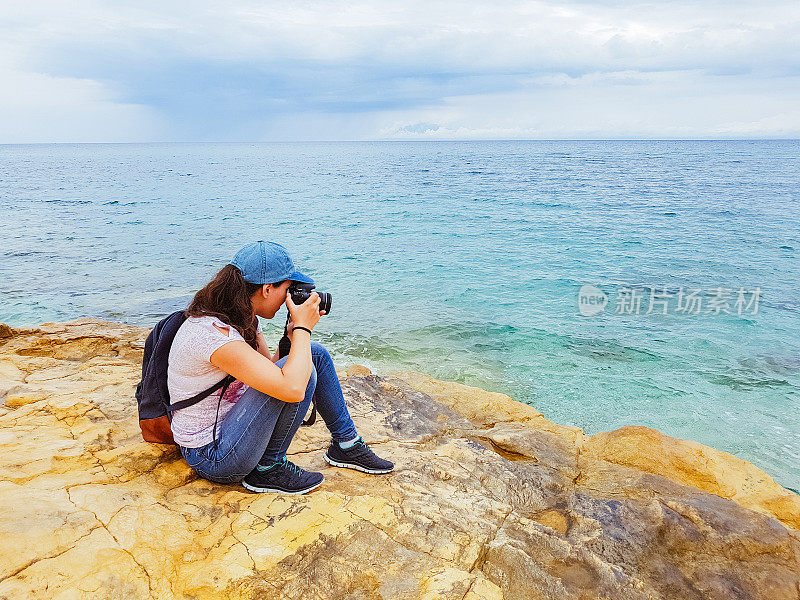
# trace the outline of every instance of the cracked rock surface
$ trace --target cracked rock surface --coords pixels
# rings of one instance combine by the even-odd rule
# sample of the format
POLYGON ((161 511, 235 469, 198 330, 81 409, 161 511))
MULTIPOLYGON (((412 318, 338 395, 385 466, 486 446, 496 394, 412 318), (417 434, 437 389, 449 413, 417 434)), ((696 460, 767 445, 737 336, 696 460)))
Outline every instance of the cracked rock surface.
POLYGON ((358 431, 380 455, 396 463, 396 471, 380 476, 329 466, 322 457, 331 437, 320 417, 311 427, 301 427, 288 452, 293 462, 326 475, 323 485, 306 495, 254 494, 237 485, 219 485, 196 477, 174 446, 147 443, 141 439, 134 395, 147 330, 92 318, 26 329, 0 328, 0 599, 147 598, 168 599, 269 598, 474 600, 485 599, 797 599, 800 595, 800 499, 750 463, 698 443, 671 438, 647 427, 627 427, 589 437, 577 428, 553 424, 533 408, 505 396, 403 370, 376 376, 358 365, 339 374, 343 390, 358 431))

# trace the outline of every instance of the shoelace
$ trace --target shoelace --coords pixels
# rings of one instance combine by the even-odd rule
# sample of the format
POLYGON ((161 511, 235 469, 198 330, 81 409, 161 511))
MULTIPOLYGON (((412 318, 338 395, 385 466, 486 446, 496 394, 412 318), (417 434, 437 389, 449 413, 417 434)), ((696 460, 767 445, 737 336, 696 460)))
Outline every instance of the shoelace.
POLYGON ((305 472, 301 467, 289 461, 288 458, 284 458, 284 468, 297 474, 297 475, 301 475, 305 472))
POLYGON ((365 454, 373 454, 371 450, 363 439, 359 438, 353 445, 348 448, 341 450, 344 452, 349 454, 353 456, 362 456, 365 454))

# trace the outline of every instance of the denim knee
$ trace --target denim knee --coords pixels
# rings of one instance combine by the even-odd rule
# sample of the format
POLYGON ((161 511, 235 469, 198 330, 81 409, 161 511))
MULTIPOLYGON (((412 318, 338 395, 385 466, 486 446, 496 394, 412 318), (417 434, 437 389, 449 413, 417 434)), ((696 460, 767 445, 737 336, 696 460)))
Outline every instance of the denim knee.
POLYGON ((330 359, 330 355, 327 349, 320 343, 316 341, 312 340, 311 343, 311 351, 312 355, 321 355, 329 359, 330 359))

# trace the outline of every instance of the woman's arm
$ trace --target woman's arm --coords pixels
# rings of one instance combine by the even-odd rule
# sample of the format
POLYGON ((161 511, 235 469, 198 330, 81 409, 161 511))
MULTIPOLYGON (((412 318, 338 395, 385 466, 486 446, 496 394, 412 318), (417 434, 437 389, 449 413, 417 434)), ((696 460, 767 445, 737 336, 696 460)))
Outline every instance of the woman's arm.
POLYGON ((263 333, 259 333, 257 337, 259 347, 258 350, 259 353, 267 357, 271 362, 276 363, 280 359, 279 354, 277 350, 274 354, 271 354, 266 344, 265 338, 263 333))
MULTIPOLYGON (((313 367, 311 359, 310 334, 303 329, 295 330, 289 332, 291 347, 284 366, 279 368, 262 350, 266 351, 266 343, 259 339, 257 351, 244 341, 236 340, 226 343, 215 350, 210 357, 210 362, 219 368, 247 385, 273 397, 288 402, 301 402, 304 398, 313 367)), ((313 293, 301 306, 296 306, 287 291, 287 305, 294 322, 301 323, 312 329, 320 319, 319 302, 319 294, 313 293)))
POLYGON ((272 355, 269 350, 267 346, 265 338, 262 332, 257 333, 258 352, 267 358, 274 363, 276 359, 273 359, 272 355))
POLYGON ((247 385, 273 397, 286 402, 299 402, 303 400, 312 369, 310 343, 310 336, 303 330, 293 336, 291 349, 283 369, 274 364, 270 358, 257 351, 244 341, 236 340, 223 344, 210 355, 210 362, 219 368, 247 385))

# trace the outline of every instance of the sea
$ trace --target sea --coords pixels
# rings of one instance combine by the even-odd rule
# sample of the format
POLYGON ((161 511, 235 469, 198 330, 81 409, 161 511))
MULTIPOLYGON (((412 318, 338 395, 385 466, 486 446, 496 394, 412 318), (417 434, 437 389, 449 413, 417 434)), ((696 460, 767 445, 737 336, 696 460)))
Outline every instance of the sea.
MULTIPOLYGON (((0 150, 0 321, 19 327, 89 316, 146 326, 183 307, 244 244, 258 240, 277 241, 288 249, 298 269, 314 277, 318 291, 332 294, 331 313, 322 317, 313 336, 331 351, 338 368, 358 362, 378 373, 405 368, 505 394, 535 407, 551 420, 593 433, 639 424, 732 453, 759 466, 787 488, 800 489, 800 140, 688 141, 611 141, 348 142, 1 145, 0 150)), ((282 334, 284 310, 262 324, 272 349, 282 334)))

